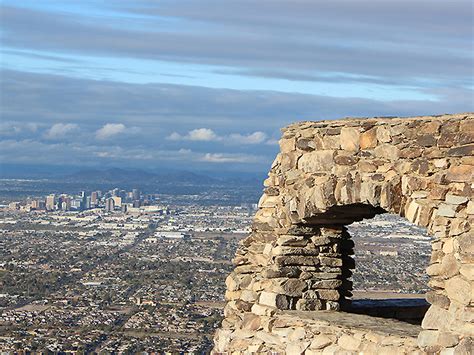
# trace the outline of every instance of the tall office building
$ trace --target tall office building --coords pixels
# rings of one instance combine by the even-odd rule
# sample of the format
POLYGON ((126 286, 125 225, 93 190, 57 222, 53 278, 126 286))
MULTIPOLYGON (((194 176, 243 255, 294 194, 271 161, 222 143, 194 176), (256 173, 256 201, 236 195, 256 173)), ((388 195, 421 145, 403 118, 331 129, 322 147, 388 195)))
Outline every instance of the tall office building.
POLYGON ((51 211, 55 209, 55 195, 53 194, 51 194, 46 197, 46 209, 49 211, 51 211))
POLYGON ((105 211, 109 212, 114 211, 115 206, 114 199, 112 198, 108 198, 106 201, 105 207, 105 211))
POLYGON ((95 191, 91 193, 90 202, 92 208, 96 207, 98 204, 98 193, 99 192, 95 191))
POLYGON ((80 194, 80 198, 81 202, 80 206, 80 210, 84 210, 87 209, 87 197, 85 191, 81 191, 80 194))
POLYGON ((140 200, 140 191, 137 189, 132 189, 132 200, 140 200))
POLYGON ((92 197, 88 196, 87 195, 84 209, 86 209, 86 210, 91 208, 91 198, 92 197))

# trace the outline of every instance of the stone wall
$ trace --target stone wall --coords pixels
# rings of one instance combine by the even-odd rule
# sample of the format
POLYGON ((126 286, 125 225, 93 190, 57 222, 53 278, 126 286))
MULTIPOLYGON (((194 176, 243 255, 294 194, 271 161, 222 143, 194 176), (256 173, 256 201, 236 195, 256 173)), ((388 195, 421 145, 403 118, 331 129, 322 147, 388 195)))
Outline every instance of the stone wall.
MULTIPOLYGON (((277 337, 273 330, 277 315, 291 313, 292 321, 312 328, 304 319, 295 315, 296 311, 311 311, 315 319, 328 311, 343 311, 350 308, 351 288, 350 275, 354 267, 353 244, 345 226, 353 222, 387 212, 398 214, 425 228, 433 238, 431 262, 426 272, 430 275, 428 301, 431 305, 424 318, 417 342, 420 352, 463 350, 474 337, 474 237, 471 228, 474 222, 474 114, 459 114, 427 117, 355 119, 297 123, 285 128, 280 143, 280 150, 264 183, 265 189, 255 216, 251 235, 242 241, 234 260, 235 269, 227 278, 225 317, 221 329, 216 334, 216 351, 240 351, 253 344, 259 349, 284 351, 288 343, 283 336, 279 345, 272 344, 269 337, 255 338, 257 329, 277 337)), ((326 347, 339 346, 340 338, 333 339, 326 347)), ((405 351, 412 352, 413 342, 407 341, 405 351)), ((361 346, 368 335, 362 331, 361 346)), ((356 317, 352 314, 339 313, 348 317, 356 317)), ((317 328, 313 334, 324 332, 317 328)), ((352 331, 360 335, 356 327, 352 331)), ((289 323, 288 328, 297 329, 289 323)))

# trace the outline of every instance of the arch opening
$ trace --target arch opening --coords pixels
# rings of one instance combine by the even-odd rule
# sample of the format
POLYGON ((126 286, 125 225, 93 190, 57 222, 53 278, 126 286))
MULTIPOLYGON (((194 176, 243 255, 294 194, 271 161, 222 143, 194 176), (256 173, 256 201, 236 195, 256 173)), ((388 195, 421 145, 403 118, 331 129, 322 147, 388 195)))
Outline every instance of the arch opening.
POLYGON ((413 324, 421 325, 424 316, 429 308, 429 304, 425 298, 425 293, 429 291, 428 283, 429 278, 426 272, 430 260, 432 239, 427 233, 426 229, 416 226, 404 218, 394 214, 386 213, 377 215, 373 218, 354 223, 348 226, 348 231, 355 245, 354 249, 355 269, 352 277, 353 285, 353 294, 351 306, 348 312, 368 315, 385 318, 393 318, 413 324))
MULTIPOLYGON (((365 223, 364 232, 370 234, 377 239, 382 240, 390 233, 396 236, 396 228, 383 229, 370 232, 371 228, 380 223, 380 216, 391 216, 392 226, 394 219, 406 230, 409 226, 412 237, 417 235, 424 240, 424 253, 425 259, 415 268, 419 272, 419 278, 428 264, 428 256, 430 252, 430 239, 422 229, 418 228, 403 218, 389 213, 384 209, 367 204, 353 204, 333 206, 323 213, 315 214, 306 218, 296 227, 292 229, 292 233, 302 240, 299 245, 304 244, 305 236, 309 241, 305 244, 306 252, 301 250, 297 252, 310 258, 312 254, 318 254, 319 265, 305 265, 311 262, 303 256, 292 261, 299 260, 301 271, 298 277, 306 280, 308 289, 301 294, 301 299, 287 301, 287 309, 316 310, 341 310, 346 312, 363 314, 387 318, 393 318, 415 324, 420 324, 429 306, 423 295, 414 296, 396 294, 403 291, 403 287, 395 286, 390 293, 374 295, 374 291, 362 293, 362 288, 357 284, 354 297, 354 271, 359 284, 364 285, 357 272, 357 259, 361 260, 363 268, 367 271, 368 267, 367 262, 377 260, 379 265, 370 271, 375 274, 378 268, 383 267, 384 263, 380 263, 380 256, 391 257, 399 254, 385 250, 378 250, 374 257, 365 260, 361 257, 367 249, 357 250, 355 242, 363 243, 361 235, 357 235, 357 223, 365 223), (316 249, 315 253, 310 253, 312 249, 316 249)), ((418 291, 416 286, 410 286, 404 290, 411 293, 418 291)), ((423 285, 422 291, 426 291, 427 277, 417 285, 423 285)), ((402 265, 395 267, 391 272, 403 271, 402 265)), ((410 265, 405 265, 405 275, 415 276, 406 269, 410 265)), ((390 278, 385 278, 386 286, 390 283, 390 278)), ((405 247, 413 241, 409 240, 405 247)))

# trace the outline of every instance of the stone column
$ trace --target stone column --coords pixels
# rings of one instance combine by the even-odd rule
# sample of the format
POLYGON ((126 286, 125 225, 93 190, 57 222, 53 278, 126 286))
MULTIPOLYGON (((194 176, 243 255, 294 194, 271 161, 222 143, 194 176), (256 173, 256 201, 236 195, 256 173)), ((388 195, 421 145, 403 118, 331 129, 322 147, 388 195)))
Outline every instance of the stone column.
POLYGON ((228 277, 226 283, 228 290, 225 296, 229 302, 226 311, 226 318, 231 312, 248 311, 259 313, 269 313, 272 308, 284 310, 290 309, 297 310, 339 310, 341 306, 347 304, 347 297, 351 295, 352 283, 346 279, 351 275, 350 269, 354 268, 354 262, 351 257, 353 245, 345 226, 300 226, 294 227, 286 234, 275 236, 274 240, 264 243, 252 244, 253 249, 261 253, 259 257, 249 250, 236 259, 248 263, 237 267, 228 277))

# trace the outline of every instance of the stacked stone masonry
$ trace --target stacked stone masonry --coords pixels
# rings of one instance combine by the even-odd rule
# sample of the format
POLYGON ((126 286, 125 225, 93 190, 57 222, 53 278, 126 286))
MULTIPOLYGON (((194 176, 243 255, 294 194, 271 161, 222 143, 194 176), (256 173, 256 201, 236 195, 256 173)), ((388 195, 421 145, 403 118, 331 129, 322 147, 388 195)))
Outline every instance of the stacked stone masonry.
MULTIPOLYGON (((474 335, 474 236, 471 227, 474 223, 474 113, 403 118, 346 119, 335 121, 303 122, 285 127, 280 143, 280 151, 271 167, 253 224, 251 234, 241 242, 234 261, 235 269, 227 278, 225 318, 215 337, 215 352, 243 353, 273 351, 291 353, 332 353, 342 350, 351 352, 379 353, 379 346, 398 347, 398 353, 427 353, 440 352, 444 354, 470 352, 474 335), (370 331, 318 321, 318 315, 349 309, 352 285, 349 279, 355 266, 352 257, 354 245, 345 225, 386 212, 397 214, 426 229, 433 238, 431 262, 427 269, 431 291, 425 296, 431 305, 423 319, 421 333, 408 336, 388 334, 374 334, 370 331), (311 311, 312 320, 302 317, 305 311, 311 311)), ((338 316, 353 317, 357 315, 340 312, 338 316)))

